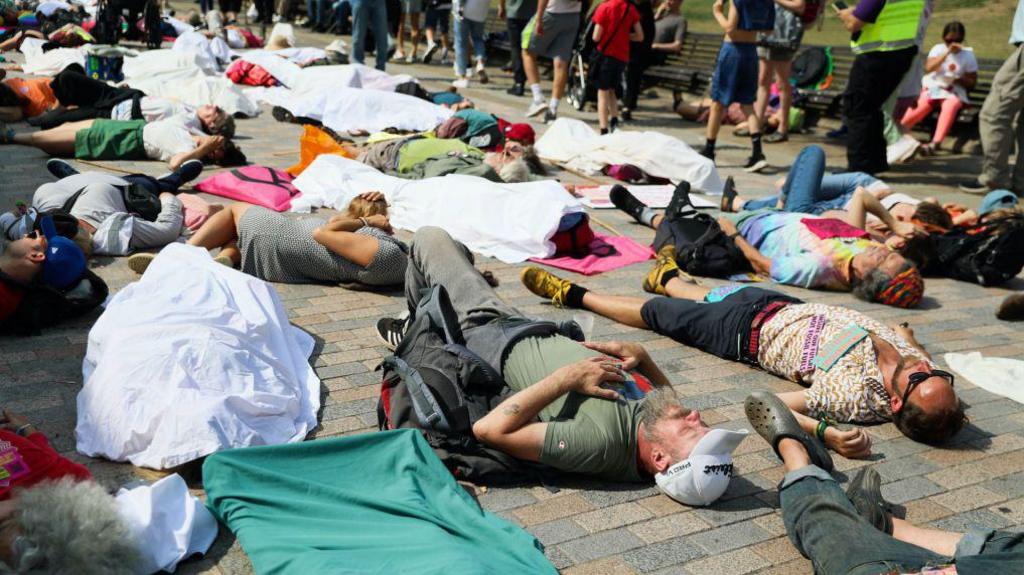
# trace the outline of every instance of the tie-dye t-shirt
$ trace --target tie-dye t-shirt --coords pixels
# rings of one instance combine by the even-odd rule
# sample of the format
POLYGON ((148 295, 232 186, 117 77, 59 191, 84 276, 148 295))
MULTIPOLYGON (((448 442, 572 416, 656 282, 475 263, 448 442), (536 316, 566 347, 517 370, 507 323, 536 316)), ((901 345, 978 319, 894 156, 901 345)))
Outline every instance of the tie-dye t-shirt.
POLYGON ((854 256, 880 244, 864 238, 839 238, 821 239, 806 227, 801 220, 815 217, 805 214, 767 211, 741 219, 738 227, 739 231, 747 241, 764 255, 772 260, 770 275, 775 282, 802 287, 846 291, 851 288, 845 272, 854 256))

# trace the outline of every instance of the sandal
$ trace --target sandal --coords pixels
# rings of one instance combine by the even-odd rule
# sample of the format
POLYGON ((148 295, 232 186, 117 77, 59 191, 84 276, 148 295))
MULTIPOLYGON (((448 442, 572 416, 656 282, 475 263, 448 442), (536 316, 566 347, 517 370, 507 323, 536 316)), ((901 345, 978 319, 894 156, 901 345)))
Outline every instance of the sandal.
POLYGON ((799 441, 806 449, 812 464, 830 473, 834 466, 831 456, 820 441, 803 431, 793 414, 783 401, 773 394, 766 392, 755 392, 748 396, 745 402, 745 410, 747 418, 754 430, 764 438, 771 445, 777 456, 781 459, 778 449, 779 440, 790 438, 799 441))
POLYGON ((722 198, 720 204, 721 212, 730 213, 734 212, 733 205, 734 201, 738 194, 735 190, 735 183, 732 176, 728 176, 724 184, 723 189, 722 198))

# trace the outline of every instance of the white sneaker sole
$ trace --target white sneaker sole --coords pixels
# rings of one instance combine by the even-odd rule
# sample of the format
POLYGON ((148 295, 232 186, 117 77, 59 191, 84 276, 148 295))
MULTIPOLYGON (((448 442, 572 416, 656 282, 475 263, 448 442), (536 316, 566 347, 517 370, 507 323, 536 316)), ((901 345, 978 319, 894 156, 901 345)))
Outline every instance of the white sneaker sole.
POLYGON ((758 172, 763 169, 769 166, 768 160, 762 158, 749 167, 745 167, 744 170, 749 173, 753 173, 758 172))

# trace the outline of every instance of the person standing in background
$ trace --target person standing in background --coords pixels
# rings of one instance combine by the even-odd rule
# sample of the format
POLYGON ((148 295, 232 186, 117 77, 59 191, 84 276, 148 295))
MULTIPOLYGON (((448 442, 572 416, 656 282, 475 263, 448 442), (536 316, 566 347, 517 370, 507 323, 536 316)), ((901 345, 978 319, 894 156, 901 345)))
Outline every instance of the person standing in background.
POLYGON ((397 50, 393 57, 396 61, 404 59, 406 63, 414 63, 416 59, 420 35, 420 15, 423 10, 423 0, 402 0, 396 37, 397 41, 397 50), (407 23, 411 30, 410 39, 412 47, 407 57, 405 53, 405 27, 407 23))
POLYGON ((489 80, 485 67, 486 59, 485 26, 489 8, 489 0, 457 0, 453 3, 455 30, 455 66, 456 78, 452 85, 457 88, 467 88, 472 74, 474 70, 469 68, 471 63, 469 54, 471 46, 475 61, 475 72, 481 84, 486 84, 489 80))
POLYGON ((778 143, 788 141, 789 123, 789 115, 792 102, 792 88, 790 84, 792 61, 801 44, 804 28, 800 15, 805 9, 805 0, 775 0, 775 25, 772 33, 761 37, 757 50, 759 58, 759 82, 757 99, 754 108, 763 130, 766 122, 765 115, 770 97, 771 85, 774 78, 779 92, 779 110, 781 115, 778 130, 764 137, 766 143, 778 143))
POLYGON ((626 84, 623 100, 622 120, 627 121, 632 121, 632 111, 636 109, 643 82, 643 76, 648 66, 652 65, 653 56, 652 47, 656 30, 655 16, 651 0, 637 0, 634 4, 640 15, 640 24, 643 34, 643 40, 630 42, 629 61, 626 72, 626 84))
POLYGON ((440 45, 441 51, 441 65, 450 63, 448 58, 450 50, 449 38, 452 4, 451 0, 424 0, 427 1, 424 25, 427 47, 422 58, 423 64, 429 64, 440 45), (436 38, 436 33, 440 33, 440 43, 436 38))
POLYGON ((514 84, 506 92, 512 95, 519 96, 525 95, 525 83, 527 79, 522 56, 522 40, 523 32, 532 16, 536 13, 536 0, 499 0, 498 17, 506 20, 510 46, 510 57, 514 84))
POLYGON ((882 108, 910 69, 918 52, 916 39, 926 0, 861 0, 855 8, 833 6, 845 29, 851 33, 851 47, 855 56, 843 98, 844 116, 848 129, 847 148, 848 172, 858 171, 874 175, 888 170, 882 108))
POLYGON ((526 113, 526 117, 533 117, 543 114, 545 123, 553 122, 557 117, 558 104, 564 95, 569 75, 569 66, 581 19, 582 2, 578 0, 539 0, 535 14, 523 34, 523 60, 532 95, 532 102, 526 113), (554 77, 550 99, 546 104, 541 86, 537 57, 551 58, 554 62, 554 77))
POLYGON ((366 37, 368 26, 372 32, 375 42, 375 51, 376 69, 385 71, 388 54, 388 32, 387 7, 384 0, 350 0, 352 7, 352 37, 351 58, 354 63, 364 64, 366 37))
POLYGON ((1021 47, 1024 43, 1024 0, 1019 0, 1014 17, 1009 42, 1016 47, 1012 54, 1006 59, 993 79, 990 91, 982 107, 979 117, 979 128, 983 152, 982 172, 976 179, 959 184, 960 189, 969 193, 983 194, 994 189, 1010 189, 1019 196, 1024 192, 1024 123, 1018 115, 1024 106, 1024 52, 1021 47), (1011 179, 1008 159, 1010 148, 1016 142, 1017 156, 1011 179))
POLYGON ((655 26, 651 49, 652 65, 663 65, 667 60, 667 56, 671 54, 677 54, 682 51, 687 29, 687 23, 680 11, 682 0, 664 0, 655 12, 655 26))
POLYGON ((593 16, 594 26, 592 36, 598 56, 592 61, 590 73, 597 91, 600 134, 605 134, 616 131, 618 125, 617 110, 618 99, 617 90, 622 85, 623 75, 630 57, 631 42, 641 42, 643 38, 639 12, 631 0, 607 0, 598 7, 593 16))

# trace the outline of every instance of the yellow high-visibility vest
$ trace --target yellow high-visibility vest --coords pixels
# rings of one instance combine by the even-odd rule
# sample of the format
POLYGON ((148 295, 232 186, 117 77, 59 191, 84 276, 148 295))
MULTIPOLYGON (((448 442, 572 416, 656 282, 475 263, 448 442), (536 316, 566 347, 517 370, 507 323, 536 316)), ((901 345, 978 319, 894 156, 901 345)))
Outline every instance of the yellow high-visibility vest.
POLYGON ((925 0, 888 0, 874 23, 865 24, 856 40, 851 40, 851 48, 855 54, 882 51, 892 51, 908 48, 915 45, 919 22, 924 10, 925 0))

